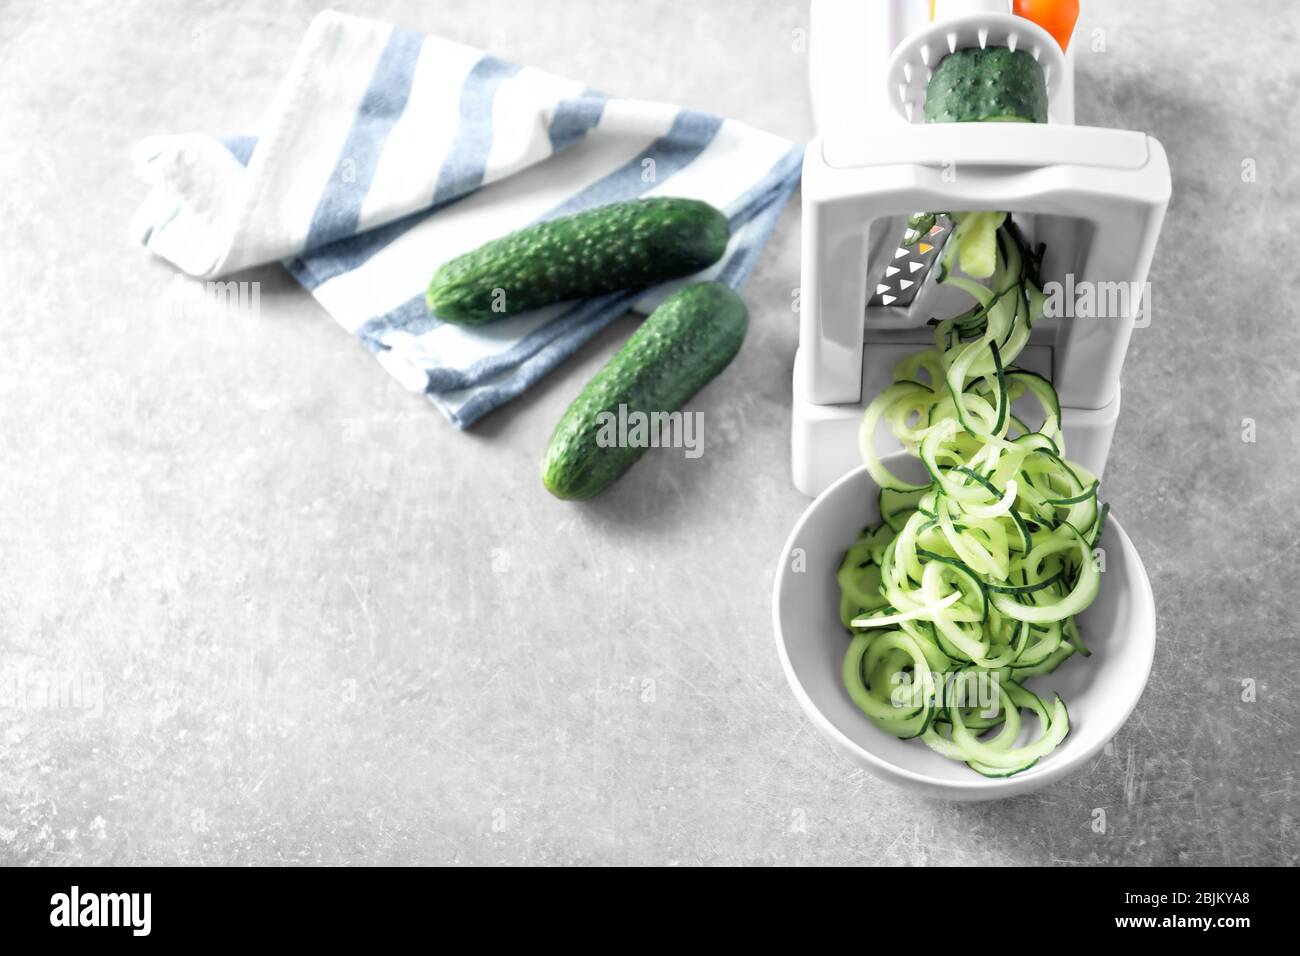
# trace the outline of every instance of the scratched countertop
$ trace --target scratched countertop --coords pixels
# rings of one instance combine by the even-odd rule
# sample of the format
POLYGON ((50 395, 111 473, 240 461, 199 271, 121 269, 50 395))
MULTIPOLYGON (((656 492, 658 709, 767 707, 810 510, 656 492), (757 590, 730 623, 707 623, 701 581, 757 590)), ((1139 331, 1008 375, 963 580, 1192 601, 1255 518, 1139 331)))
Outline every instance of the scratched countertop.
MULTIPOLYGON (((1208 0, 1166 5, 1087 0, 1078 60, 1078 121, 1150 131, 1167 147, 1176 188, 1153 269, 1153 323, 1134 334, 1105 492, 1143 556, 1155 590, 1160 625, 1154 671, 1138 709, 1107 750, 1072 778, 1026 798, 965 806, 912 797, 859 770, 815 732, 788 690, 772 643, 769 593, 778 550, 806 502, 791 486, 788 455, 800 215, 793 201, 746 288, 752 331, 736 363, 695 401, 706 425, 703 457, 653 452, 601 499, 583 506, 552 500, 538 484, 539 459, 560 412, 635 325, 626 316, 526 396, 461 434, 389 376, 277 267, 259 269, 260 317, 175 307, 172 270, 126 240, 126 226, 143 190, 130 173, 129 147, 150 132, 248 130, 281 78, 316 4, 10 3, 0 21, 0 289, 0 863, 701 863, 1242 864, 1297 862, 1300 687, 1293 567, 1300 556, 1297 301, 1290 264, 1300 259, 1290 208, 1297 193, 1297 20, 1289 2, 1252 2, 1227 21, 1208 0)), ((811 135, 801 3, 340 1, 339 6, 451 37, 618 93, 675 101, 804 140, 811 135)))

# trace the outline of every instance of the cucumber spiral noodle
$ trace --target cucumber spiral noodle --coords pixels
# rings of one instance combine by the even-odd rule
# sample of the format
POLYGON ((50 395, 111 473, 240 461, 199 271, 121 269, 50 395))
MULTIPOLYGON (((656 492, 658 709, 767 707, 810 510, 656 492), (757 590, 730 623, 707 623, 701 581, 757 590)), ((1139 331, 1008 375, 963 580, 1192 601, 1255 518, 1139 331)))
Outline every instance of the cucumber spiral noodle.
POLYGON ((844 660, 844 680, 851 699, 878 727, 900 738, 919 737, 936 752, 987 776, 1009 776, 1027 769, 1056 748, 1069 732, 1069 714, 1058 694, 1050 705, 1024 686, 1023 680, 1051 672, 1073 653, 1088 654, 1073 617, 1091 604, 1100 587, 1100 572, 1092 556, 1107 518, 1094 475, 1064 457, 1058 396, 1049 381, 1015 365, 1045 301, 1036 275, 1042 252, 1030 253, 1014 223, 1002 213, 969 213, 960 218, 939 265, 938 280, 969 292, 976 304, 957 317, 935 323, 935 346, 904 358, 894 368, 893 381, 866 409, 859 436, 866 469, 879 487, 882 524, 865 529, 848 551, 837 574, 841 620, 853 635, 844 660), (888 472, 874 451, 874 435, 881 421, 926 468, 927 484, 911 484, 888 472), (950 273, 959 248, 965 270, 972 240, 982 245, 970 258, 992 265, 988 286, 950 273), (1026 393, 1042 408, 1042 423, 1035 430, 1011 412, 1012 403, 1026 393), (1040 733, 1027 744, 1019 745, 1024 710, 1037 720, 1040 733))

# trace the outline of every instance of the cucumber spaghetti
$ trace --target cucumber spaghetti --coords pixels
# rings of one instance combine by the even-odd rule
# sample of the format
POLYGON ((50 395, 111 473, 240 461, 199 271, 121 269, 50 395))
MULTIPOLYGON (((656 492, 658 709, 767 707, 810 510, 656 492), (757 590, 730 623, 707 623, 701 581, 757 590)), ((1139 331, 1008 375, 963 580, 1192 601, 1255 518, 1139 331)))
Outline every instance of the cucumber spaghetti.
POLYGON ((879 488, 880 524, 863 530, 838 569, 841 620, 852 634, 842 672, 852 701, 881 729, 900 738, 918 737, 938 753, 987 776, 1009 776, 1026 770, 1055 749, 1069 733, 1069 712, 1058 694, 1049 705, 1023 682, 1054 670, 1072 654, 1088 655, 1073 617, 1093 603, 1101 578, 1093 555, 1108 513, 1098 500, 1098 478, 1065 457, 1058 397, 1050 381, 1014 365, 1044 307, 1039 275, 1042 250, 1029 251, 1018 229, 1005 213, 954 214, 955 227, 941 257, 936 280, 968 292, 975 304, 958 316, 935 322, 934 346, 903 358, 893 370, 893 382, 870 403, 861 422, 860 445, 866 468, 879 488), (875 434, 881 422, 924 466, 929 480, 921 485, 892 475, 875 452, 875 434), (1042 414, 1036 428, 1012 412, 1012 404, 1027 394, 1042 414), (992 689, 988 707, 976 707, 962 691, 975 682, 992 689), (1025 744, 1019 744, 1026 710, 1038 723, 1038 734, 1025 744), (952 274, 957 256, 966 277, 952 274))

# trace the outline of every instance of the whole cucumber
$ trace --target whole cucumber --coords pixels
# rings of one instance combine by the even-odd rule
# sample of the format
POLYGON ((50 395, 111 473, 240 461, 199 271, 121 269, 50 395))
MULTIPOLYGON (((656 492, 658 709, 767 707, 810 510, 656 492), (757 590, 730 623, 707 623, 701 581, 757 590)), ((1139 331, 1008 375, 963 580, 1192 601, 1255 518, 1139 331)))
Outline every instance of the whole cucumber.
POLYGON ((610 204, 559 219, 542 222, 491 241, 442 265, 434 274, 425 296, 430 311, 439 318, 458 325, 476 326, 545 305, 646 286, 692 274, 713 264, 724 255, 729 237, 729 222, 719 210, 701 201, 678 198, 650 198, 610 204))
POLYGON ((744 302, 728 287, 715 281, 690 285, 672 295, 650 314, 624 345, 585 387, 560 419, 550 443, 543 468, 543 483, 550 492, 563 499, 588 499, 600 493, 627 470, 645 452, 645 447, 629 447, 602 440, 602 429, 608 438, 610 416, 619 416, 621 404, 627 415, 638 412, 648 415, 675 411, 728 365, 738 351, 746 333, 748 316, 744 302))

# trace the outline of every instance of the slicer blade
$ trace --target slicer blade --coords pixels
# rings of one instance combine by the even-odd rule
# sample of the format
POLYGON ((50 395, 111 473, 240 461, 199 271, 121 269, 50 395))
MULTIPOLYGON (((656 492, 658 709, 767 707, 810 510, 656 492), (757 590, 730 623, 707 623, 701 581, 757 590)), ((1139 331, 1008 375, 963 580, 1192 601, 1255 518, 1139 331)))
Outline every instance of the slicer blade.
POLYGON ((904 244, 912 239, 914 232, 909 229, 883 274, 878 280, 873 293, 868 302, 868 307, 906 307, 911 305, 934 264, 938 260, 943 247, 951 232, 952 225, 948 217, 940 217, 926 234, 911 245, 904 244))

